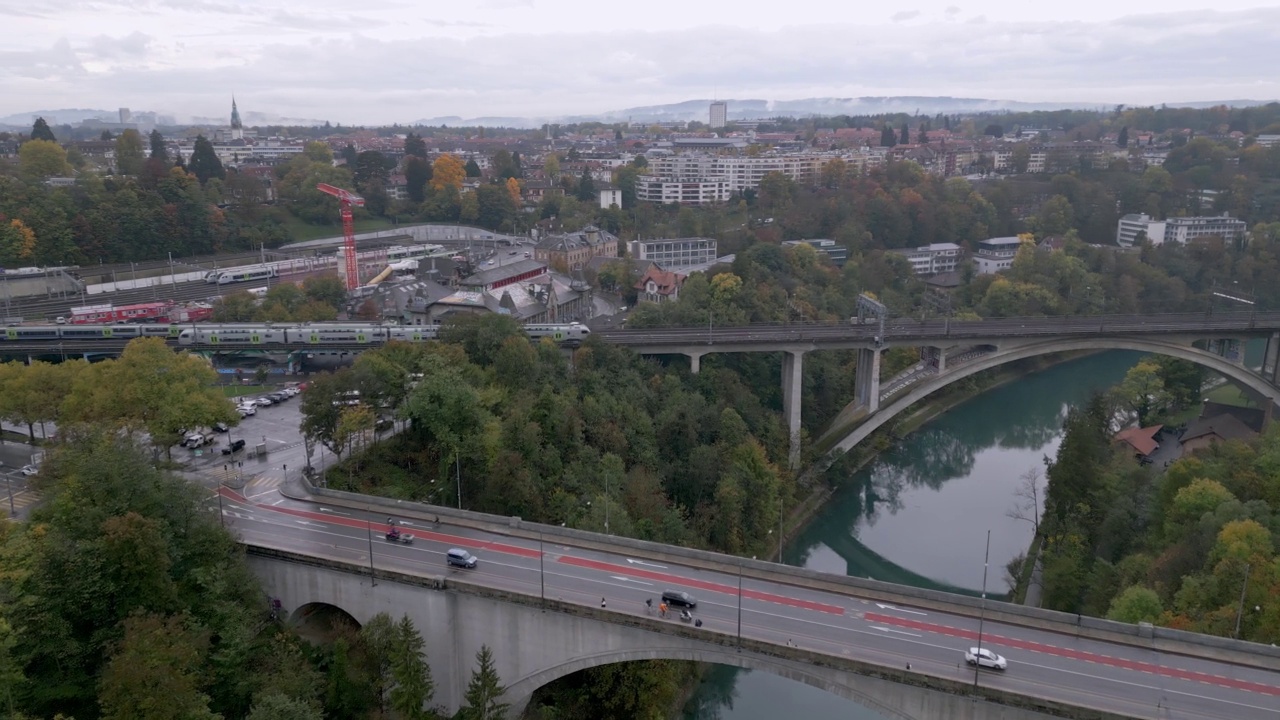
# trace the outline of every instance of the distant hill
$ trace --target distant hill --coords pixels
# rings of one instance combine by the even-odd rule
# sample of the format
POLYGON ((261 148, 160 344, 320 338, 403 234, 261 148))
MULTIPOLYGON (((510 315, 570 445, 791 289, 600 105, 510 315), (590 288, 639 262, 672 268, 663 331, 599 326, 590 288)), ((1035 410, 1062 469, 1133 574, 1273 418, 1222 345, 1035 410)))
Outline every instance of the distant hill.
POLYGON ((118 118, 118 111, 114 111, 95 109, 59 109, 55 110, 39 110, 14 114, 0 118, 0 125, 10 126, 29 130, 36 117, 44 117, 50 125, 67 124, 76 124, 83 120, 93 118, 118 118))
MULTIPOLYGON (((777 101, 758 99, 726 99, 729 119, 750 120, 784 116, 796 117, 901 113, 934 115, 938 113, 1015 112, 1044 111, 1067 109, 1110 109, 1114 104, 1093 102, 1026 102, 1007 100, 937 96, 870 96, 851 98, 813 98, 777 101)), ((609 122, 630 122, 643 123, 662 122, 707 121, 710 99, 696 99, 671 104, 640 106, 594 114, 547 117, 483 117, 467 118, 452 116, 419 119, 414 124, 440 126, 539 127, 546 123, 609 122)), ((1244 107, 1260 105, 1275 101, 1229 100, 1167 103, 1170 107, 1206 108, 1221 105, 1244 107)))

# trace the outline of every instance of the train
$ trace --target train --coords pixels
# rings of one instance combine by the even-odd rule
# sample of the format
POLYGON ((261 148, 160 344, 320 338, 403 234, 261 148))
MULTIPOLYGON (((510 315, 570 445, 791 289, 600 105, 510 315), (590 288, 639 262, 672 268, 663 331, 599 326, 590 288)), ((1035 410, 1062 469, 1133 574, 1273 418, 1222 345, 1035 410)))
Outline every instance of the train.
MULTIPOLYGON (((234 283, 274 279, 280 275, 336 267, 339 258, 336 254, 316 257, 298 258, 209 271, 205 275, 206 283, 223 285, 234 283)), ((447 257, 449 252, 442 245, 424 245, 402 246, 398 245, 382 249, 361 251, 357 253, 358 262, 365 264, 373 262, 380 266, 435 257, 447 257)))
MULTIPOLYGON (((378 345, 392 341, 424 342, 436 339, 440 330, 439 326, 401 326, 372 323, 349 323, 336 322, 297 324, 212 324, 204 323, 192 325, 130 324, 105 325, 93 327, 62 325, 34 326, 13 326, 4 328, 3 341, 114 340, 141 337, 161 337, 173 339, 181 346, 338 345, 378 345)), ((590 328, 575 322, 564 324, 533 324, 522 326, 525 333, 533 340, 549 338, 560 345, 579 346, 590 334, 590 328)))

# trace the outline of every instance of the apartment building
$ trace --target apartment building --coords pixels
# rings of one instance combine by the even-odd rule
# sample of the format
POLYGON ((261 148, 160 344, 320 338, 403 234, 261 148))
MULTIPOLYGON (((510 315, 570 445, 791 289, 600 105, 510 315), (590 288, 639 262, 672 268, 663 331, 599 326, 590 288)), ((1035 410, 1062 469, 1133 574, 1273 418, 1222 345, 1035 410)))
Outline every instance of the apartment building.
POLYGON ((637 240, 630 243, 630 257, 636 261, 648 261, 656 264, 665 269, 680 268, 710 263, 716 259, 717 245, 716 240, 707 238, 678 238, 672 239, 637 240))
POLYGON ((1228 215, 1213 216, 1177 217, 1159 221, 1144 214, 1127 214, 1118 221, 1116 241, 1122 247, 1133 247, 1141 234, 1154 245, 1172 242, 1183 244, 1200 238, 1219 237, 1229 244, 1236 245, 1243 244, 1247 237, 1247 224, 1228 215))
POLYGON ((642 175, 636 179, 636 197, 639 202, 672 203, 691 205, 700 205, 727 202, 730 195, 729 183, 723 179, 713 178, 698 178, 676 179, 653 175, 642 175))
POLYGON ((920 276, 926 276, 955 271, 963 254, 963 250, 959 245, 952 243, 935 243, 914 248, 898 249, 889 251, 904 256, 910 264, 915 275, 920 276))

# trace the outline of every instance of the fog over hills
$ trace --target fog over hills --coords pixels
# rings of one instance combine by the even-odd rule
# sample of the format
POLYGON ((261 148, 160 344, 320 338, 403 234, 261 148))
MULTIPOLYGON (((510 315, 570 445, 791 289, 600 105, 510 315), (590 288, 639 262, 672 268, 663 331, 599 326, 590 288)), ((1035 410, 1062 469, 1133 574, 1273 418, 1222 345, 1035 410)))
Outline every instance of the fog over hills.
MULTIPOLYGON (((730 120, 764 119, 781 116, 799 117, 901 113, 928 115, 1042 111, 1066 109, 1110 109, 1114 105, 1086 102, 1039 102, 939 96, 869 96, 850 98, 825 97, 792 100, 726 99, 730 120)), ((595 114, 535 117, 503 116, 478 117, 444 116, 430 117, 399 123, 403 125, 535 128, 550 123, 563 124, 596 121, 609 123, 626 122, 642 123, 696 121, 707 122, 710 99, 696 99, 676 103, 632 107, 595 114)), ((0 125, 21 129, 29 128, 34 117, 41 116, 54 119, 52 124, 76 124, 85 119, 96 118, 113 121, 118 117, 117 111, 88 109, 37 110, 0 117, 0 125)), ((240 108, 247 126, 292 125, 298 126, 321 125, 325 120, 297 118, 240 108)), ((1238 100, 1171 102, 1167 106, 1200 108, 1224 105, 1239 107, 1262 105, 1272 101, 1238 100)), ((184 117, 169 110, 161 113, 177 115, 182 124, 219 126, 227 122, 227 118, 207 117, 184 117)), ((368 122, 365 126, 390 125, 393 119, 380 123, 368 122)))

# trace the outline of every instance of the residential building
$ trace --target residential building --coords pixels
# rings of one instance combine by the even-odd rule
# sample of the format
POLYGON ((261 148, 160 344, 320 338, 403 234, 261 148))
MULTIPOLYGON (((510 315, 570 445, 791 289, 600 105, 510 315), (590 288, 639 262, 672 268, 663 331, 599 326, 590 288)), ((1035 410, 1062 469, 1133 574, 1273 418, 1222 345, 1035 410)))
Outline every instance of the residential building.
POLYGON ((1280 144, 1280 134, 1262 134, 1257 136, 1256 140, 1256 144, 1260 146, 1269 148, 1280 144))
POLYGON ((959 245, 952 243, 934 243, 929 245, 903 249, 896 249, 891 252, 904 256, 910 264, 915 275, 920 276, 928 276, 955 271, 963 254, 963 250, 959 245))
POLYGON ((848 248, 838 244, 832 239, 809 239, 807 240, 797 240, 783 241, 782 246, 789 246, 808 245, 812 247, 838 267, 843 267, 848 258, 848 248))
POLYGON ((1216 443, 1224 443, 1234 440, 1248 440, 1256 436, 1256 432, 1238 418, 1231 414, 1221 414, 1211 417, 1202 417, 1188 424, 1179 441, 1184 454, 1207 448, 1216 443))
POLYGON ((620 189, 612 186, 607 186, 599 188, 599 203, 601 209, 608 209, 614 206, 622 208, 622 197, 620 189))
POLYGON ((630 253, 632 258, 656 263, 663 268, 682 268, 712 262, 716 259, 717 244, 716 240, 707 238, 677 238, 671 239, 637 240, 630 243, 630 253))
POLYGON ((712 129, 717 129, 726 127, 727 123, 727 103, 723 101, 715 101, 710 104, 709 113, 709 124, 712 129))
POLYGON ((1229 244, 1241 245, 1247 239, 1247 224, 1226 214, 1219 216, 1173 217, 1160 222, 1144 214, 1127 214, 1118 221, 1116 241, 1122 247, 1131 247, 1136 244, 1140 232, 1150 242, 1155 245, 1171 242, 1183 244, 1205 237, 1219 237, 1229 244))
POLYGON ((730 196, 729 182, 719 179, 701 179, 677 180, 651 175, 642 175, 637 178, 636 185, 637 201, 667 204, 674 203, 690 205, 701 205, 727 202, 730 196))
POLYGON ((610 233, 589 225, 580 232, 550 235, 536 243, 533 253, 535 260, 567 271, 581 269, 592 257, 618 257, 618 238, 610 233))
POLYGON ((687 276, 676 272, 663 270, 651 265, 640 279, 634 286, 638 293, 637 298, 638 302, 651 302, 658 303, 678 300, 679 292, 687 276))
POLYGON ((1011 267, 1013 261, 1023 241, 1021 237, 1006 237, 992 238, 978 242, 973 260, 979 274, 992 274, 1011 267))

